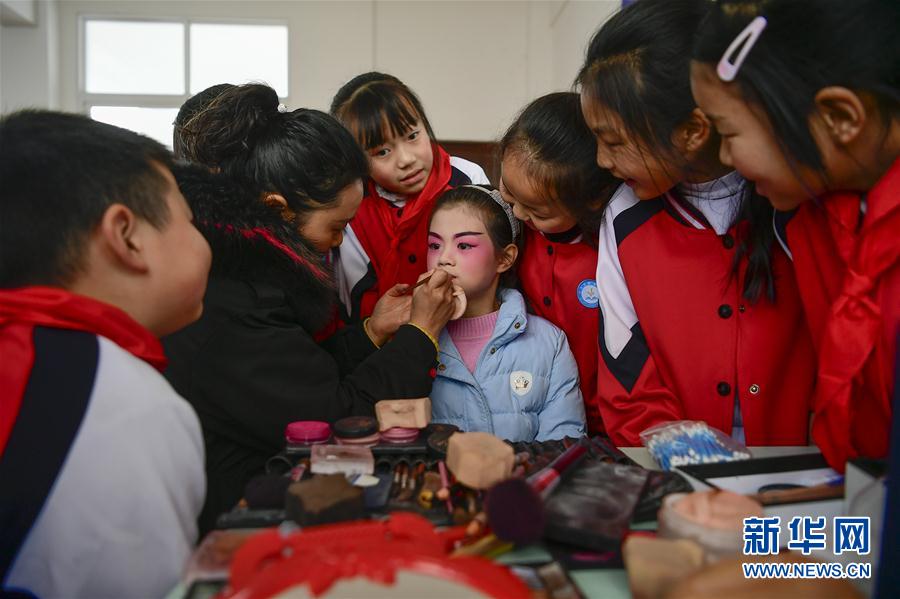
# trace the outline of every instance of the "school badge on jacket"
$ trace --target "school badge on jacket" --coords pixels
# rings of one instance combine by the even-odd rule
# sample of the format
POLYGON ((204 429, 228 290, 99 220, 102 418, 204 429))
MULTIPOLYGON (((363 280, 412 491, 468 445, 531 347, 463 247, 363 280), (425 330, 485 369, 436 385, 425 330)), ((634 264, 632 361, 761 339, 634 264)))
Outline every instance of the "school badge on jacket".
POLYGON ((578 285, 577 292, 578 301, 586 308, 597 308, 599 305, 599 293, 597 284, 594 279, 585 279, 578 285))
POLYGON ((510 385, 512 390, 516 395, 523 396, 531 391, 533 379, 532 374, 526 371, 515 371, 510 374, 510 385))

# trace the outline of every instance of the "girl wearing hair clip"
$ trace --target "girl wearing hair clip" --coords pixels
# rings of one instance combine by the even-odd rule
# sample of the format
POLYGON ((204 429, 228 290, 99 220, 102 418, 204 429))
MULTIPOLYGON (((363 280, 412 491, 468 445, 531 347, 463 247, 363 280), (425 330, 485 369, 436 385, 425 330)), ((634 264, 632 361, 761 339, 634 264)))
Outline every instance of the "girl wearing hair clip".
POLYGON ((431 396, 434 421, 454 424, 466 431, 484 431, 512 441, 540 441, 581 436, 585 431, 585 413, 578 381, 578 369, 564 333, 545 319, 527 313, 522 295, 513 288, 513 269, 519 250, 516 243, 521 233, 521 225, 497 190, 484 186, 467 185, 445 192, 438 200, 428 226, 427 268, 445 270, 466 294, 466 309, 460 318, 449 323, 440 336, 439 364, 431 396))
POLYGON ((895 0, 791 0, 747 1, 719 0, 699 31, 692 68, 692 84, 697 100, 722 136, 721 158, 751 180, 776 209, 775 228, 777 241, 791 256, 807 319, 819 357, 812 436, 833 468, 843 470, 847 460, 856 456, 883 457, 888 452, 894 365, 900 320, 900 74, 900 4, 895 0))
POLYGON ((600 228, 597 276, 600 299, 598 386, 603 420, 612 439, 621 445, 638 445, 640 432, 662 422, 686 419, 703 421, 749 445, 806 445, 815 368, 814 355, 790 263, 784 251, 773 240, 771 209, 746 180, 718 159, 718 138, 704 113, 694 103, 690 87, 690 55, 695 31, 712 4, 705 0, 641 0, 622 9, 603 25, 590 43, 587 60, 579 75, 583 113, 597 140, 597 163, 625 181, 609 202, 600 228))

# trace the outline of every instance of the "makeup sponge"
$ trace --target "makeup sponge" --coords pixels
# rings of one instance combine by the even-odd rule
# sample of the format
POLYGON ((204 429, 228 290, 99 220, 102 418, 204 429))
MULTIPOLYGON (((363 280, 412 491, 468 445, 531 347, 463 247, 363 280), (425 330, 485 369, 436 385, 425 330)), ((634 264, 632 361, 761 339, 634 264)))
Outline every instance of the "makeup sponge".
POLYGON ((385 400, 375 403, 375 410, 381 432, 395 427, 419 429, 426 427, 431 421, 431 402, 429 398, 412 399, 385 400))
POLYGON ((500 481, 510 477, 514 463, 514 453, 512 447, 494 435, 482 432, 456 433, 449 438, 446 464, 459 482, 473 489, 487 489, 500 481))
POLYGON ((464 291, 460 286, 453 284, 453 295, 456 306, 456 308, 450 320, 456 320, 462 317, 466 310, 467 306, 467 299, 464 291))

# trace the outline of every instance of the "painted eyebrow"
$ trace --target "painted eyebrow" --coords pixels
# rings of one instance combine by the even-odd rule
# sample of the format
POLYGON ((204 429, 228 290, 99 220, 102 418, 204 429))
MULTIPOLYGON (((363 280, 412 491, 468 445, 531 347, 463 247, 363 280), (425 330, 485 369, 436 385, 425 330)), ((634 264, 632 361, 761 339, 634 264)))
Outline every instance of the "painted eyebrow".
POLYGON ((453 238, 455 239, 466 236, 479 236, 483 235, 483 233, 477 232, 463 232, 455 234, 453 238))

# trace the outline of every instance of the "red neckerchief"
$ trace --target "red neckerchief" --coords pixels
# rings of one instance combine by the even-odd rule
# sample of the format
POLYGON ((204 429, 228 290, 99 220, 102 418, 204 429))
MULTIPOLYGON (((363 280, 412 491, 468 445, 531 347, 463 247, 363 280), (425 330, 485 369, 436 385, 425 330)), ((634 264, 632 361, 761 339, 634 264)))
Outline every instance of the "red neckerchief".
POLYGON ((57 288, 43 287, 26 287, 12 290, 0 290, 0 354, 3 358, 0 362, 0 456, 4 448, 17 416, 34 361, 33 328, 39 326, 89 332, 106 337, 129 352, 160 370, 164 369, 167 362, 159 340, 119 308, 57 288))
MULTIPOLYGON (((367 194, 354 220, 358 225, 365 222, 365 226, 357 226, 353 229, 375 270, 378 285, 373 291, 375 300, 397 283, 415 283, 418 275, 425 271, 425 263, 427 244, 427 222, 438 196, 448 188, 452 170, 449 155, 438 144, 432 144, 434 158, 431 172, 425 186, 418 194, 408 197, 400 218, 396 217, 397 208, 378 194, 374 181, 369 180, 367 184, 367 194), (416 255, 415 263, 409 261, 409 255, 416 255)), ((371 306, 363 306, 364 317, 371 313, 371 306)))
MULTIPOLYGON (((854 383, 877 347, 884 326, 881 309, 874 297, 881 276, 900 261, 900 158, 867 194, 867 209, 861 229, 856 229, 860 203, 860 195, 835 192, 822 200, 836 246, 847 266, 839 292, 833 301, 819 349, 819 371, 814 405, 813 436, 831 466, 842 471, 847 459, 857 456, 851 440, 851 400, 854 383)), ((870 399, 882 404, 885 413, 891 414, 890 399, 889 392, 870 399)))

